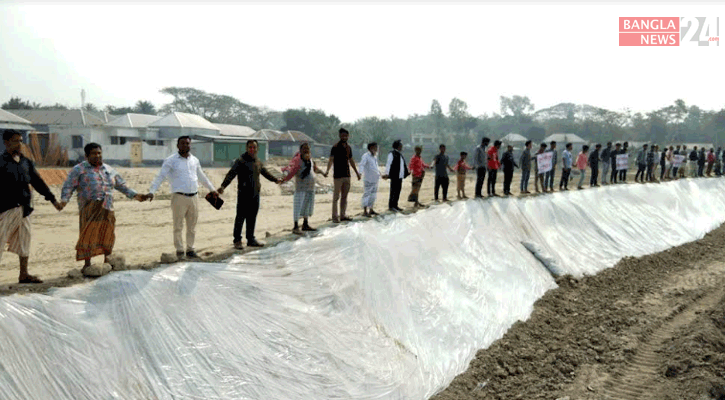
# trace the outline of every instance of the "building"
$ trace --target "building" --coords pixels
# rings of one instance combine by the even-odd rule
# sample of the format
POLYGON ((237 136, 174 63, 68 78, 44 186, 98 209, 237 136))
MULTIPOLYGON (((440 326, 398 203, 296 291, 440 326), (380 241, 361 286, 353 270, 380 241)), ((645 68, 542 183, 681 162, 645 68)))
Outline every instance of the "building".
MULTIPOLYGON (((178 112, 173 112, 149 124, 147 128, 158 129, 158 135, 157 139, 162 141, 167 150, 167 155, 176 151, 176 147, 177 139, 182 136, 196 137, 211 136, 218 136, 221 130, 216 126, 202 117, 197 115, 178 112)), ((213 165, 214 161, 214 150, 212 141, 201 141, 192 145, 192 153, 199 159, 201 164, 207 166, 213 165)))
POLYGON ((428 147, 437 145, 437 135, 434 133, 413 133, 411 136, 411 141, 413 146, 419 146, 428 147))
MULTIPOLYGON (((23 140, 27 143, 28 136, 28 132, 33 130, 33 127, 31 126, 31 122, 7 111, 0 109, 0 133, 2 133, 6 130, 13 130, 20 131, 23 135, 23 140)), ((0 153, 4 152, 5 148, 4 143, 0 142, 0 153)))
POLYGON ((508 145, 513 146, 515 150, 521 150, 525 147, 525 143, 528 139, 522 135, 515 133, 510 133, 499 139, 503 144, 504 148, 508 145))
POLYGON ((257 131, 253 128, 246 126, 227 124, 223 124, 215 123, 214 125, 220 129, 220 136, 229 136, 238 137, 251 138, 257 131))
POLYGON ((543 140, 543 142, 548 144, 552 141, 556 141, 557 145, 562 146, 567 143, 578 144, 587 144, 588 142, 577 135, 572 133, 556 133, 551 135, 550 135, 543 140))
POLYGON ((60 146, 68 150, 68 160, 72 163, 85 159, 83 148, 86 143, 95 142, 104 145, 108 134, 105 127, 106 122, 94 115, 82 110, 48 110, 34 109, 32 110, 8 110, 13 114, 27 120, 32 124, 33 130, 32 134, 38 135, 41 151, 45 152, 49 142, 50 134, 57 134, 60 146))
POLYGON ((159 130, 159 137, 163 139, 168 138, 174 139, 183 136, 206 135, 219 135, 220 129, 215 125, 200 116, 192 114, 177 112, 173 112, 147 125, 151 128, 155 128, 159 130))
MULTIPOLYGON (((212 161, 209 165, 217 167, 228 167, 246 151, 246 147, 247 141, 251 138, 236 136, 206 135, 192 135, 193 142, 192 146, 195 155, 201 160, 211 157, 212 161), (203 153, 200 157, 199 152, 210 152, 210 154, 203 153)), ((268 150, 269 146, 266 140, 255 139, 258 144, 258 158, 263 162, 269 160, 269 155, 268 150)))
POLYGON ((169 150, 174 141, 172 139, 164 140, 159 137, 159 128, 151 127, 149 125, 161 119, 161 116, 130 113, 116 118, 106 124, 108 136, 106 142, 102 144, 105 161, 118 165, 130 166, 151 165, 160 165, 169 154, 169 150))
POLYGON ((58 134, 60 146, 68 150, 70 163, 85 159, 83 148, 87 143, 94 142, 103 146, 104 161, 112 165, 125 166, 160 165, 165 158, 177 151, 177 139, 182 136, 192 137, 192 152, 204 166, 219 166, 226 167, 246 151, 246 144, 249 139, 257 139, 259 146, 259 158, 264 161, 269 159, 270 154, 291 157, 298 151, 301 143, 309 142, 315 157, 328 157, 331 146, 316 143, 314 139, 301 132, 295 131, 256 130, 246 126, 226 124, 214 124, 199 116, 187 113, 175 112, 162 116, 131 113, 115 117, 109 121, 106 115, 102 118, 82 110, 15 110, 11 113, 0 114, 0 125, 23 127, 39 136, 42 151, 47 147, 50 133, 58 134))
POLYGON ((296 131, 286 131, 286 132, 267 129, 256 131, 252 138, 269 142, 269 154, 278 156, 291 157, 298 152, 301 144, 306 142, 310 144, 313 157, 320 157, 329 155, 329 146, 317 146, 315 140, 302 132, 296 131), (327 148, 328 154, 322 154, 327 148))

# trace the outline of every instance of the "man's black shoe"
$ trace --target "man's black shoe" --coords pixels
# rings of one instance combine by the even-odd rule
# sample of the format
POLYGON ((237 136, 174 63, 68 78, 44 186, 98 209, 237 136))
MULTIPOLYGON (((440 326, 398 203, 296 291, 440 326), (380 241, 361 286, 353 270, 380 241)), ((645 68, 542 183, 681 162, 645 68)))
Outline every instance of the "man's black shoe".
POLYGON ((200 258, 195 251, 191 250, 186 252, 186 257, 188 258, 192 258, 196 259, 200 258))
POLYGON ((264 244, 259 242, 256 240, 251 240, 253 241, 248 241, 247 244, 248 247, 264 247, 264 244))

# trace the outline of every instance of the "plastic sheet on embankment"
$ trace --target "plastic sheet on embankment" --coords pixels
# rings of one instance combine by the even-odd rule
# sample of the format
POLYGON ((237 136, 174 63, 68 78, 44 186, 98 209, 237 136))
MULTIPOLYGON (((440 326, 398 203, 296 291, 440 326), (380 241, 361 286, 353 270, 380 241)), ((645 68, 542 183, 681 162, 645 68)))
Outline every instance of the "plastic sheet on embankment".
POLYGON ((724 179, 701 179, 654 185, 626 185, 529 198, 460 202, 418 213, 328 229, 316 238, 289 242, 234 259, 227 264, 180 264, 154 270, 115 273, 85 285, 56 290, 49 295, 14 295, 0 300, 0 399, 426 399, 464 370, 476 351, 500 337, 512 323, 529 315, 535 300, 556 284, 545 268, 520 243, 525 240, 537 244, 569 274, 591 274, 613 265, 620 257, 654 252, 699 238, 725 220, 724 179))

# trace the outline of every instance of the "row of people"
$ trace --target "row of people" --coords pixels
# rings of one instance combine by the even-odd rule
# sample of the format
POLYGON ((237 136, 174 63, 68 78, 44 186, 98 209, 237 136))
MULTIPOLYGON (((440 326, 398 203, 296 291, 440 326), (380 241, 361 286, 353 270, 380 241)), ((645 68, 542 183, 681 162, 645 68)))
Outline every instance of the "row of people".
POLYGON ((276 182, 282 182, 266 170, 256 156, 257 142, 251 140, 247 145, 247 152, 235 162, 217 190, 203 171, 198 159, 190 153, 191 140, 187 135, 177 139, 178 152, 167 158, 146 194, 142 194, 131 188, 116 170, 103 162, 102 146, 96 143, 89 143, 84 148, 86 160, 71 168, 61 190, 59 202, 38 173, 32 161, 21 153, 22 133, 12 130, 4 130, 3 135, 5 149, 0 160, 0 184, 7 188, 0 200, 0 258, 8 243, 8 251, 18 254, 20 261, 19 283, 42 283, 41 279, 28 273, 31 235, 31 186, 58 210, 62 211, 71 199, 73 193, 77 193, 79 212, 79 236, 76 246, 76 260, 85 262, 81 273, 88 275, 91 258, 102 255, 105 263, 109 261, 115 242, 115 217, 113 197, 114 189, 140 202, 151 200, 163 181, 168 180, 172 191, 171 204, 174 243, 177 257, 198 258, 194 248, 196 223, 199 215, 198 187, 200 182, 209 189, 212 197, 219 197, 234 178, 238 176, 238 202, 233 234, 235 247, 240 247, 242 223, 247 222, 247 237, 249 246, 264 246, 255 240, 253 233, 259 204, 259 173, 276 182), (186 227, 185 245, 182 236, 184 223, 186 227))
MULTIPOLYGON (((439 152, 428 165, 421 158, 422 148, 417 147, 409 165, 402 153, 403 146, 400 141, 395 141, 388 155, 384 173, 380 172, 377 160, 378 144, 370 143, 360 162, 360 172, 353 160, 348 131, 340 128, 340 141, 332 148, 326 172, 322 171, 312 159, 309 144, 303 144, 280 179, 271 173, 257 157, 258 143, 253 140, 247 141, 246 150, 233 164, 217 189, 203 171, 198 159, 191 154, 191 138, 184 136, 177 139, 177 152, 166 159, 145 195, 130 188, 116 170, 103 162, 101 145, 92 142, 84 147, 86 160, 72 168, 61 190, 61 197, 59 202, 40 177, 31 161, 21 154, 22 135, 18 131, 6 130, 3 135, 5 150, 0 161, 0 180, 10 191, 0 199, 0 243, 9 243, 9 250, 20 256, 19 282, 36 283, 41 281, 27 271, 30 242, 30 190, 31 186, 61 212, 76 192, 79 209, 79 237, 76 247, 76 260, 84 260, 84 269, 89 268, 91 258, 102 255, 107 262, 115 242, 115 217, 113 205, 113 189, 137 201, 152 201, 162 182, 168 180, 171 187, 171 206, 173 225, 173 240, 177 257, 197 258, 194 246, 199 204, 198 198, 199 184, 204 185, 215 199, 221 196, 234 179, 238 180, 236 213, 232 235, 234 248, 242 249, 242 230, 245 224, 247 245, 254 247, 264 246, 255 237, 254 232, 260 204, 260 176, 279 185, 295 178, 295 190, 293 202, 293 232, 316 231, 308 222, 314 211, 316 173, 326 177, 332 168, 334 184, 332 222, 349 221, 346 211, 352 168, 358 179, 364 178, 364 192, 362 198, 363 215, 373 217, 379 179, 390 179, 389 211, 402 211, 398 204, 403 180, 412 174, 412 190, 407 199, 417 207, 424 206, 418 198, 426 169, 435 169, 434 200, 438 200, 442 188, 442 200, 446 202, 449 182, 448 172, 456 173, 458 198, 467 198, 465 191, 466 171, 477 170, 475 197, 482 197, 482 186, 488 174, 487 192, 489 196, 496 196, 495 188, 499 168, 504 172, 504 195, 510 195, 514 168, 522 168, 521 193, 528 193, 531 165, 535 167, 536 190, 553 191, 554 167, 545 173, 538 173, 537 156, 547 151, 552 152, 551 163, 557 165, 556 143, 542 144, 536 154, 531 154, 532 141, 528 141, 517 164, 510 145, 499 159, 502 142, 484 138, 476 150, 472 167, 467 162, 467 153, 461 152, 458 160, 452 167, 443 144, 439 146, 439 152)), ((627 142, 622 147, 618 142, 613 149, 611 143, 600 153, 601 145, 597 145, 592 153, 588 154, 589 147, 585 145, 574 164, 571 143, 566 145, 562 155, 562 178, 559 185, 560 190, 567 190, 573 165, 580 170, 579 188, 584 183, 586 168, 592 171, 590 186, 597 186, 598 163, 603 161, 605 178, 611 161, 611 182, 626 181, 627 170, 616 170, 616 155, 627 153, 627 142)), ((647 153, 646 146, 637 155, 638 172, 634 179, 654 180, 656 163, 662 162, 662 176, 678 177, 686 167, 676 167, 675 157, 681 150, 671 148, 655 160, 658 147, 654 146, 647 153)), ((689 153, 690 164, 698 166, 696 174, 702 177, 705 162, 708 166, 708 176, 714 165, 717 176, 721 174, 720 161, 725 152, 712 150, 703 158, 703 149, 689 153)))

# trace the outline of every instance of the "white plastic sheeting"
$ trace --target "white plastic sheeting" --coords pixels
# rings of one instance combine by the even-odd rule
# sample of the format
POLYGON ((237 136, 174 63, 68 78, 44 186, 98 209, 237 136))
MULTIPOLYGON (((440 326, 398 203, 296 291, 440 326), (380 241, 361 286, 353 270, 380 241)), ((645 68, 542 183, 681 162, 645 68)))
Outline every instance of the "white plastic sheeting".
POLYGON ((227 264, 179 264, 151 271, 130 271, 112 274, 89 284, 56 290, 48 295, 16 295, 0 299, 0 399, 425 399, 442 388, 467 367, 476 350, 499 338, 514 322, 530 315, 534 301, 556 285, 547 271, 520 242, 534 242, 565 270, 573 274, 592 273, 611 266, 624 255, 642 255, 699 238, 725 220, 725 179, 705 179, 656 185, 627 185, 530 198, 459 202, 408 216, 399 216, 325 230, 319 237, 290 242, 233 259, 227 264))

